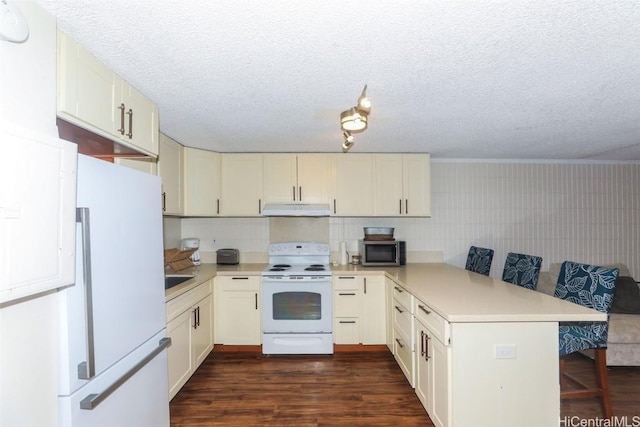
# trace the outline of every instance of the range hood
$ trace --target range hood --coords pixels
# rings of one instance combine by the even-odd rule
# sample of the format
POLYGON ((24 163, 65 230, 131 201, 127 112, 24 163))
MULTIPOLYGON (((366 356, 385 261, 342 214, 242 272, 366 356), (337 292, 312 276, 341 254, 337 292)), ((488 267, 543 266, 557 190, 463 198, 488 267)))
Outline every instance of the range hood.
POLYGON ((263 216, 294 217, 302 216, 311 217, 324 217, 330 215, 330 205, 326 203, 266 203, 262 211, 263 216))

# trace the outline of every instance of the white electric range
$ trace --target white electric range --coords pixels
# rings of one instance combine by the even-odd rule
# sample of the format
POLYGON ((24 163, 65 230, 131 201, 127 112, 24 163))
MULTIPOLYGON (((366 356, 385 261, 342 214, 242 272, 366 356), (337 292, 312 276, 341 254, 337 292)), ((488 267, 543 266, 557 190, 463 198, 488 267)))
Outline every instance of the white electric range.
POLYGON ((311 242, 285 242, 270 245, 268 250, 269 264, 262 273, 261 282, 262 308, 263 354, 333 354, 332 287, 330 263, 330 249, 328 244, 311 242))

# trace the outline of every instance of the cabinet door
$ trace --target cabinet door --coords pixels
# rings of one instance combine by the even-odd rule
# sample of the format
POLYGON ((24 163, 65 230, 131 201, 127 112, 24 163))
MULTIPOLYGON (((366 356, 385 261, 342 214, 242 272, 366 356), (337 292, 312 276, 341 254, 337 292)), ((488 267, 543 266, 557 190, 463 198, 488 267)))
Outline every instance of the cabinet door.
POLYGON ((373 185, 374 181, 373 164, 373 157, 369 154, 350 154, 333 156, 333 166, 335 174, 334 180, 333 214, 340 216, 371 216, 374 210, 373 185))
POLYGON ((125 134, 121 137, 137 147, 152 155, 158 155, 158 110, 156 105, 132 86, 126 82, 122 80, 122 98, 121 102, 125 104, 125 134))
POLYGON ((121 135, 120 130, 124 116, 120 116, 123 111, 116 108, 120 106, 119 79, 113 72, 71 38, 62 32, 58 32, 58 115, 80 126, 99 129, 109 135, 113 135, 117 132, 121 135))
POLYGON ((297 159, 297 167, 298 201, 306 203, 328 203, 331 198, 331 157, 326 154, 319 154, 313 153, 311 154, 298 154, 297 159))
POLYGON ((393 300, 394 288, 395 282, 390 279, 385 277, 385 294, 386 316, 386 343, 389 350, 392 354, 394 352, 395 334, 393 313, 394 307, 393 300))
POLYGON ((427 328, 420 322, 416 320, 415 327, 416 358, 415 367, 415 392, 426 411, 430 414, 432 413, 432 395, 429 386, 433 384, 430 380, 430 368, 432 364, 429 359, 432 352, 431 345, 431 338, 429 337, 427 328))
POLYGON ((264 171, 264 200, 268 203, 272 202, 289 203, 298 201, 297 169, 296 154, 271 154, 263 153, 264 171))
POLYGON ((162 180, 163 198, 163 214, 168 215, 181 215, 183 212, 182 199, 182 192, 183 176, 182 178, 183 147, 174 140, 163 134, 160 134, 159 145, 158 173, 162 180))
POLYGON ((381 275, 379 276, 365 276, 362 283, 361 314, 361 340, 362 344, 386 344, 386 300, 385 277, 381 275))
POLYGON ((69 142, 30 130, 7 124, 0 119, 0 278, 0 303, 28 296, 73 283, 75 275, 76 162, 77 156, 77 146, 69 142), (31 262, 27 255, 34 252, 37 247, 37 256, 31 262))
POLYGON ((376 177, 375 200, 375 214, 381 216, 398 216, 403 214, 404 201, 403 194, 403 154, 375 154, 375 173, 376 177))
POLYGON ((403 189, 404 199, 403 214, 410 216, 431 216, 430 201, 430 154, 407 154, 403 156, 403 189))
POLYGON ((222 154, 222 184, 221 213, 225 216, 260 216, 262 212, 263 202, 263 159, 262 154, 222 154))
POLYGON ((216 276, 215 281, 215 308, 214 312, 215 320, 215 343, 230 345, 259 345, 261 341, 261 312, 259 302, 259 277, 245 276, 216 276))
POLYGON ((199 366, 209 354, 213 346, 212 298, 210 294, 195 305, 192 311, 194 318, 192 321, 194 325, 192 332, 194 367, 199 366))
POLYGON ((189 216, 217 216, 220 211, 219 186, 220 180, 220 154, 210 151, 184 147, 183 152, 184 157, 183 168, 184 190, 184 215, 189 216))
POLYGON ((431 411, 429 414, 435 426, 440 427, 449 426, 451 409, 450 389, 451 375, 451 348, 438 339, 434 338, 429 341, 430 345, 428 350, 430 358, 428 389, 431 395, 431 411))
POLYGON ((167 336, 171 338, 171 344, 168 348, 168 377, 169 383, 170 398, 171 400, 186 382, 195 368, 193 362, 194 358, 192 352, 191 331, 193 319, 193 314, 191 310, 186 310, 167 324, 167 336))

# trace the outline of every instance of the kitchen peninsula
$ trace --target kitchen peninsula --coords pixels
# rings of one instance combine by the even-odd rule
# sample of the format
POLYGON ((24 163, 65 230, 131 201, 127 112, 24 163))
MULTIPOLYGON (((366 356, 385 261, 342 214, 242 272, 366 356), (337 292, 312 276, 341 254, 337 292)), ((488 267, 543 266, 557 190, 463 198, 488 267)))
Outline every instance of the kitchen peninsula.
MULTIPOLYGON (((545 426, 558 425, 560 414, 558 367, 558 321, 604 321, 607 315, 580 306, 443 263, 425 263, 386 268, 351 265, 333 267, 334 278, 341 276, 377 276, 385 278, 387 344, 396 357, 409 382, 413 386, 435 425, 454 426, 491 425, 496 426, 545 426)), ((235 266, 199 266, 200 275, 166 292, 168 301, 215 276, 259 275, 263 264, 241 265, 235 266)))

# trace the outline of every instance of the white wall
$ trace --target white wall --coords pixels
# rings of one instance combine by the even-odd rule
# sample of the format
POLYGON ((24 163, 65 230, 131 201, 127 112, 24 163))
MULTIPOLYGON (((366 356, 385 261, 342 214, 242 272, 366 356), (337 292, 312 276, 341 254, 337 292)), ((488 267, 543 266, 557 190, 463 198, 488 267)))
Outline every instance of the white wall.
MULTIPOLYGON (((56 425, 57 413, 57 300, 55 291, 32 298, 0 306, 0 426, 38 427, 56 425)), ((12 3, 21 10, 27 19, 30 29, 29 39, 21 45, 0 40, 0 119, 56 136, 56 20, 34 2, 19 1, 12 3)), ((29 268, 29 262, 37 262, 37 242, 34 242, 34 253, 25 255, 25 268, 29 268)))
MULTIPOLYGON (((515 163, 444 161, 433 160, 432 165, 432 216, 428 218, 330 218, 330 244, 335 252, 341 240, 347 241, 351 250, 356 250, 356 240, 363 237, 363 226, 394 226, 396 239, 407 241, 408 252, 442 251, 445 262, 464 267, 469 245, 476 245, 495 249, 491 275, 500 278, 507 252, 513 251, 543 256, 543 270, 552 262, 560 262, 566 259, 590 263, 624 262, 635 277, 640 277, 640 170, 639 164, 551 163, 515 163)), ((243 251, 265 251, 269 241, 268 219, 262 218, 191 218, 182 220, 182 237, 201 237, 204 251, 233 246, 243 251)))

